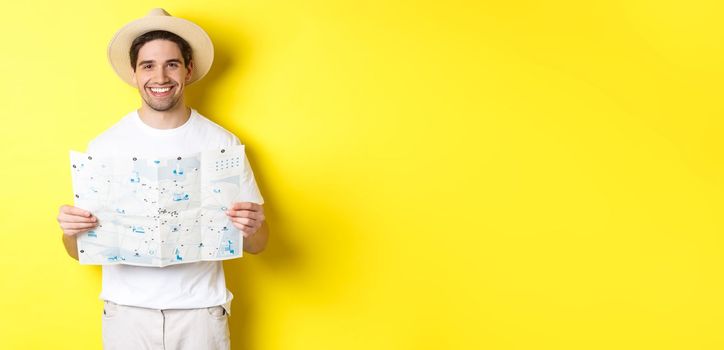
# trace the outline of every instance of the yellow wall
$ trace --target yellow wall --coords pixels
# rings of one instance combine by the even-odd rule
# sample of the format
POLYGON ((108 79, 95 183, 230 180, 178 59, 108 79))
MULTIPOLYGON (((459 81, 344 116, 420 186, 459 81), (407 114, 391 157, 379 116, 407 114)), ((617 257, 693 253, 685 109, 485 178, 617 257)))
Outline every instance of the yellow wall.
POLYGON ((273 237, 266 253, 225 263, 231 290, 237 295, 231 325, 234 349, 720 349, 724 347, 723 164, 724 5, 719 1, 382 1, 157 1, 67 1, 10 1, 0 12, 0 119, 1 181, 0 236, 0 349, 92 349, 100 347, 100 269, 79 265, 64 254, 55 218, 59 204, 72 202, 67 150, 77 149, 139 104, 138 94, 116 78, 105 58, 106 45, 117 29, 156 5, 201 24, 216 43, 217 60, 210 76, 190 89, 190 104, 238 135, 245 142, 264 196, 273 237))

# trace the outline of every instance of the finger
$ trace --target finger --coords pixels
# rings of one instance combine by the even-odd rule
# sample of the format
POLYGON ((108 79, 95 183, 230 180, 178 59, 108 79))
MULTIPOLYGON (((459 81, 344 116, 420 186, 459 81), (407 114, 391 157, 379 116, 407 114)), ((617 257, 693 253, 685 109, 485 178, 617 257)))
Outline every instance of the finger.
POLYGON ((236 203, 232 203, 231 209, 236 210, 244 210, 257 211, 261 210, 261 205, 251 202, 234 202, 236 203))
POLYGON ((64 230, 71 229, 75 230, 80 229, 89 229, 94 227, 98 224, 94 223, 67 223, 65 222, 60 225, 64 230))
POLYGON ((257 220, 264 220, 265 216, 264 216, 263 212, 244 210, 227 210, 226 212, 227 216, 233 217, 250 218, 257 220))
POLYGON ((247 232, 253 232, 256 228, 252 226, 242 224, 238 223, 232 223, 236 228, 242 231, 247 232))
POLYGON ((240 230, 241 234, 245 237, 249 237, 251 235, 256 232, 257 229, 253 227, 237 223, 233 223, 233 224, 236 228, 240 230))
POLYGON ((90 212, 76 207, 67 205, 63 205, 60 209, 61 212, 67 214, 72 215, 76 215, 86 217, 92 216, 90 212))
POLYGON ((98 225, 95 223, 70 223, 67 225, 71 225, 73 226, 68 228, 72 229, 93 229, 97 227, 98 225))
POLYGON ((249 218, 239 218, 235 217, 231 219, 232 222, 252 227, 256 227, 260 226, 260 225, 257 220, 256 220, 249 218))
POLYGON ((236 220, 232 220, 232 224, 233 224, 240 230, 244 232, 252 232, 252 233, 259 229, 261 225, 257 222, 246 222, 240 221, 244 219, 240 219, 236 220))
POLYGON ((58 217, 58 221, 62 223, 63 222, 74 222, 72 223, 81 222, 97 222, 97 217, 95 216, 86 217, 82 216, 65 214, 60 214, 58 217))

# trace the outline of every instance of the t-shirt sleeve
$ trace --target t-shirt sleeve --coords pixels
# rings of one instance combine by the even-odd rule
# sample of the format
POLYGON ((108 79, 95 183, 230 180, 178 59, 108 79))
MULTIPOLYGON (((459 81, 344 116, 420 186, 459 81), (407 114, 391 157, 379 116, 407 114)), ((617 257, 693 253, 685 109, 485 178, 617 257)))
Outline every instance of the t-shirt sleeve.
POLYGON ((95 154, 95 148, 96 150, 95 142, 96 141, 92 140, 88 143, 85 154, 86 153, 89 154, 95 154))
POLYGON ((95 138, 88 143, 85 153, 95 156, 103 156, 108 157, 112 155, 111 151, 107 147, 105 142, 97 140, 99 138, 95 138))
POLYGON ((245 166, 242 181, 242 193, 247 193, 249 196, 247 200, 259 204, 264 204, 264 200, 256 183, 254 175, 247 157, 244 157, 245 162, 245 166))
MULTIPOLYGON (((256 182, 254 174, 247 156, 245 153, 244 158, 244 169, 241 184, 241 193, 247 194, 248 198, 243 198, 244 201, 248 201, 253 202, 259 204, 264 204, 264 200, 256 182)), ((241 143, 239 139, 234 135, 233 144, 236 145, 240 145, 241 143)))

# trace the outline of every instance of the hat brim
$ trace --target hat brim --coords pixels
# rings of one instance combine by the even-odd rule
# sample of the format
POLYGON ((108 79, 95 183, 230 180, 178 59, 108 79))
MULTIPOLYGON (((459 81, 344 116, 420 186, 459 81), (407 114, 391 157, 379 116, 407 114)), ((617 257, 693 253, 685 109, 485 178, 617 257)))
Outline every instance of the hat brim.
POLYGON ((116 74, 124 81, 135 88, 132 78, 132 67, 130 61, 129 53, 132 42, 139 36, 148 32, 158 30, 168 31, 180 36, 189 43, 193 52, 192 59, 194 67, 189 84, 201 79, 209 72, 214 56, 214 50, 212 42, 206 32, 200 27, 192 22, 181 18, 169 16, 148 16, 129 23, 119 30, 110 42, 108 48, 108 59, 116 74))

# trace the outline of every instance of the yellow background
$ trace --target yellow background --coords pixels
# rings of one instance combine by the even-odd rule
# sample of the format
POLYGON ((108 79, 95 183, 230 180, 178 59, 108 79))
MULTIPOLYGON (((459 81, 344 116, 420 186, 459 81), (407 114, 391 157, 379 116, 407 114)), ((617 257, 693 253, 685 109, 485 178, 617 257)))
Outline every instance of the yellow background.
POLYGON ((68 150, 84 150, 88 141, 140 104, 137 92, 120 82, 106 61, 106 45, 117 29, 156 6, 202 25, 215 42, 217 58, 208 78, 190 87, 189 104, 238 135, 245 144, 266 203, 272 237, 266 252, 225 263, 230 287, 236 296, 231 324, 233 349, 724 349, 723 216, 723 152, 724 8, 720 1, 322 1, 114 1, 10 1, 0 14, 1 184, 0 349, 100 349, 100 269, 79 265, 64 253, 55 219, 59 205, 72 202, 68 150))

